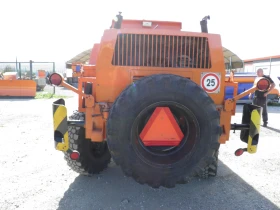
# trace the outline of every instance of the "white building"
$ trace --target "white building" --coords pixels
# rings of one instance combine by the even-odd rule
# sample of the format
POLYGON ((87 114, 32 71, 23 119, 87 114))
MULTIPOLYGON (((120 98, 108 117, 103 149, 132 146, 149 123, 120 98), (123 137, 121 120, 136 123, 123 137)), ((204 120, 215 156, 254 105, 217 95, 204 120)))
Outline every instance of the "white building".
POLYGON ((255 72, 260 68, 262 68, 264 70, 264 74, 270 76, 274 82, 275 82, 276 86, 275 88, 279 90, 280 93, 280 55, 277 55, 275 56, 264 57, 252 59, 243 60, 244 64, 243 72, 255 72))
POLYGON ((276 55, 276 56, 265 57, 252 59, 246 60, 244 60, 244 72, 256 72, 257 70, 257 69, 261 68, 264 70, 264 74, 267 75, 268 75, 274 80, 279 80, 280 78, 280 55, 276 55))

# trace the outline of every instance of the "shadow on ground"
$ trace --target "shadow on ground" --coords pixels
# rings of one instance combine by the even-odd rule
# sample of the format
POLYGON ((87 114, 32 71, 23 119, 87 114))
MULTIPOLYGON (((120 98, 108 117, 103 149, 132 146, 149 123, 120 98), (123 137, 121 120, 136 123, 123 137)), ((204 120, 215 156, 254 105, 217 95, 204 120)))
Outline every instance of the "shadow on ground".
POLYGON ((184 185, 177 185, 176 188, 169 189, 163 188, 155 189, 151 188, 146 185, 140 185, 130 178, 125 177, 119 167, 112 163, 107 170, 98 176, 91 177, 78 176, 65 193, 63 198, 59 202, 59 209, 63 210, 82 209, 131 209, 135 210, 140 209, 201 209, 199 210, 208 209, 222 210, 227 209, 246 209, 250 210, 267 209, 273 210, 280 209, 243 180, 236 174, 220 161, 219 164, 219 173, 217 177, 206 180, 195 179, 189 183, 184 185))
POLYGON ((275 132, 280 133, 280 129, 272 128, 274 127, 267 126, 266 128, 275 132))
POLYGON ((13 96, 15 97, 11 96, 0 96, 0 101, 28 101, 35 100, 35 98, 33 97, 21 97, 13 96))
MULTIPOLYGON (((280 113, 280 106, 267 106, 268 114, 276 113, 280 113)), ((243 108, 244 104, 238 104, 236 107, 236 113, 241 113, 243 112, 243 108)))

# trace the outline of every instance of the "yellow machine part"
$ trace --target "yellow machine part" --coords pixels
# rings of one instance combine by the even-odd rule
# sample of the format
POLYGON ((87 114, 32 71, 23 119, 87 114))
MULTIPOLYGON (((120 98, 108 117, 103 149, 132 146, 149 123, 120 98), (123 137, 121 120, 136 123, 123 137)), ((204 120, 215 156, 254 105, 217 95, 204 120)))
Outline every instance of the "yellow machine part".
POLYGON ((67 115, 67 110, 64 104, 65 104, 64 100, 63 99, 59 99, 53 103, 53 120, 54 130, 55 144, 55 148, 60 151, 65 151, 65 152, 69 150, 69 138, 68 134, 67 115))
POLYGON ((29 97, 35 97, 36 93, 36 82, 32 80, 0 80, 0 96, 15 96, 22 97, 20 96, 29 97))

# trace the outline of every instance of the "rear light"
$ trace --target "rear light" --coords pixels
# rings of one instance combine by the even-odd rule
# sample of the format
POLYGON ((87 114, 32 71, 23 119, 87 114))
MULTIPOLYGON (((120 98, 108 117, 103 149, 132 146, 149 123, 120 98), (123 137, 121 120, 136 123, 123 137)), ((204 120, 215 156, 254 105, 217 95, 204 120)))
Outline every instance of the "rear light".
POLYGON ((245 149, 237 149, 235 152, 235 156, 241 156, 244 152, 245 149))
POLYGON ((52 85, 58 86, 62 83, 63 79, 61 75, 57 73, 54 73, 50 75, 49 80, 52 85))
POLYGON ((265 79, 267 78, 264 78, 260 79, 257 83, 257 87, 259 90, 264 91, 268 90, 270 86, 270 84, 269 80, 265 79))
POLYGON ((79 159, 80 155, 78 151, 72 151, 70 154, 70 156, 71 160, 75 160, 79 159))

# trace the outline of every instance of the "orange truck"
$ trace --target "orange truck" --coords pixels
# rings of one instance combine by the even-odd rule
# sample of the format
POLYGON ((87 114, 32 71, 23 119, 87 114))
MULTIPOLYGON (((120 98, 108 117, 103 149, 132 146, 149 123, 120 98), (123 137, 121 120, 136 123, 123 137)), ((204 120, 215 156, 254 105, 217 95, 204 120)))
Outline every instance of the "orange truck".
POLYGON ((60 74, 54 72, 50 77, 50 83, 54 85, 61 85, 78 94, 77 111, 68 117, 65 101, 60 99, 53 102, 53 109, 54 141, 56 149, 63 152, 68 165, 75 171, 81 174, 90 175, 99 173, 105 169, 112 160, 121 167, 125 175, 129 176, 139 183, 148 185, 154 188, 162 187, 172 188, 178 183, 185 183, 195 176, 206 178, 217 175, 219 147, 229 140, 231 130, 240 130, 240 140, 246 143, 248 147, 236 149, 235 155, 240 156, 245 152, 256 153, 259 138, 260 126, 261 107, 245 103, 243 110, 243 118, 240 124, 231 124, 231 118, 235 113, 236 101, 258 89, 264 91, 268 89, 270 84, 266 78, 260 78, 256 85, 241 94, 237 94, 238 83, 225 80, 225 68, 222 44, 220 35, 208 33, 207 25, 208 15, 200 21, 201 32, 187 32, 181 30, 182 22, 147 20, 124 20, 120 12, 112 23, 111 28, 104 31, 100 44, 95 66, 94 64, 83 65, 83 77, 78 77, 78 89, 65 82, 60 74), (233 97, 225 100, 225 88, 230 86, 234 88, 233 97))

